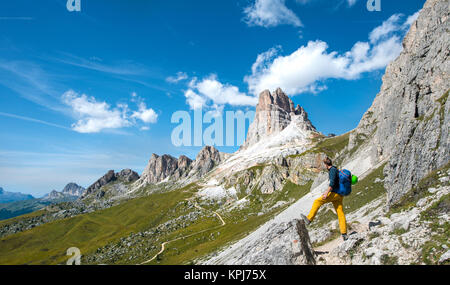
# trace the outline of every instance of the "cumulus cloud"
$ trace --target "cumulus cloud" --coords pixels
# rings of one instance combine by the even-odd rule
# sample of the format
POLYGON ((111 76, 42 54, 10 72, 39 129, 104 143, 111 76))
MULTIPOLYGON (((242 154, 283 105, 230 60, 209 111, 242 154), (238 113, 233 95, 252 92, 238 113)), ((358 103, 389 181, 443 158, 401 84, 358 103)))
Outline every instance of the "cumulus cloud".
POLYGON ((213 74, 199 81, 197 78, 192 79, 189 85, 189 89, 185 92, 185 96, 191 109, 196 109, 206 107, 212 107, 216 109, 220 109, 227 104, 233 106, 253 106, 257 104, 257 98, 253 96, 249 96, 239 91, 239 89, 235 86, 227 84, 222 84, 218 79, 216 75, 213 74))
POLYGON ((188 89, 185 93, 186 101, 190 107, 190 108, 194 110, 203 108, 206 104, 207 100, 203 97, 198 94, 191 89, 188 89))
POLYGON ((256 0, 253 4, 245 8, 244 11, 245 16, 244 21, 250 26, 274 27, 280 25, 284 24, 293 26, 298 27, 303 26, 300 20, 293 11, 286 7, 285 0, 256 0))
POLYGON ((142 101, 139 105, 139 109, 138 111, 134 111, 132 115, 131 114, 131 118, 137 118, 144 122, 145 123, 156 123, 157 121, 158 116, 156 112, 152 109, 151 108, 147 108, 146 104, 143 102, 142 101))
MULTIPOLYGON (((153 109, 147 109, 145 103, 141 102, 138 111, 130 111, 127 104, 117 104, 115 108, 105 102, 99 102, 94 97, 83 94, 79 94, 73 90, 69 90, 62 95, 62 100, 66 105, 70 106, 73 112, 78 119, 76 123, 72 124, 72 129, 77 132, 82 133, 97 133, 107 129, 117 129, 136 125, 136 119, 138 119, 145 123, 155 123, 158 116, 153 109)), ((137 96, 134 92, 133 97, 137 96)))
POLYGON ((170 76, 166 78, 166 81, 170 83, 177 83, 183 80, 184 80, 188 79, 188 75, 184 72, 176 72, 178 73, 174 76, 170 76))
POLYGON ((345 53, 339 53, 335 51, 328 51, 328 43, 319 40, 311 41, 287 56, 279 55, 280 48, 274 48, 258 56, 252 67, 252 74, 245 77, 250 93, 256 95, 266 89, 273 90, 279 87, 283 88, 287 94, 292 95, 308 92, 316 93, 325 89, 324 80, 333 78, 350 80, 357 79, 362 73, 374 71, 385 67, 401 53, 402 47, 401 39, 406 31, 405 26, 414 19, 410 17, 402 24, 400 20, 403 15, 395 14, 369 34, 369 42, 356 42, 351 50, 345 53))
POLYGON ((393 14, 388 20, 384 21, 382 25, 376 28, 370 33, 369 38, 371 43, 375 43, 376 42, 384 37, 388 36, 394 32, 400 29, 399 22, 402 16, 402 14, 393 14))

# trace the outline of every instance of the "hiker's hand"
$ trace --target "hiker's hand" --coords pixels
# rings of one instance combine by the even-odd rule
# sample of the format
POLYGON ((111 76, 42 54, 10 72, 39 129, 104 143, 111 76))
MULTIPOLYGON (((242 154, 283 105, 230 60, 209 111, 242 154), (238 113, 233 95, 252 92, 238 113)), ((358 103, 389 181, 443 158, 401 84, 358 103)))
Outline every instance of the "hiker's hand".
POLYGON ((322 199, 325 200, 326 200, 327 197, 329 192, 325 192, 324 194, 323 192, 322 199))

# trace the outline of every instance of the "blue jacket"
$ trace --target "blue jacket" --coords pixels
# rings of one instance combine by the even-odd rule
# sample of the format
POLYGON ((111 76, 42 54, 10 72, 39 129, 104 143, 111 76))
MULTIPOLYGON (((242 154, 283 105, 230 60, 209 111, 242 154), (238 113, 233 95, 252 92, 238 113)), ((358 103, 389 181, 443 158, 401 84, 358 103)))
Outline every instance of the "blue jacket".
POLYGON ((335 192, 339 190, 339 173, 338 169, 334 166, 332 166, 329 170, 329 186, 332 187, 332 192, 335 192))

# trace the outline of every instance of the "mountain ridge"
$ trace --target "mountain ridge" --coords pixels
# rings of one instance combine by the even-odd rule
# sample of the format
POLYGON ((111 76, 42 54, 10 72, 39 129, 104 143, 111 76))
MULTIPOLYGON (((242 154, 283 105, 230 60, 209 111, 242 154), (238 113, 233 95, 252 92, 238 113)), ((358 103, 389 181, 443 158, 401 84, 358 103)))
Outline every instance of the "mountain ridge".
POLYGON ((213 147, 205 146, 193 161, 181 155, 178 159, 168 155, 152 155, 146 168, 140 176, 129 170, 119 174, 111 170, 89 187, 89 193, 75 202, 48 207, 41 213, 0 222, 1 249, 0 262, 62 263, 68 241, 79 246, 83 253, 83 262, 90 264, 137 264, 151 260, 150 264, 364 264, 448 264, 448 229, 450 197, 448 138, 449 103, 448 99, 449 71, 448 0, 428 0, 404 40, 404 52, 387 67, 380 91, 354 131, 335 137, 326 137, 315 129, 302 107, 295 108, 291 99, 280 89, 261 92, 254 123, 250 126, 245 144, 233 154, 223 154, 213 147), (325 206, 308 229, 296 222, 300 214, 308 212, 313 202, 329 186, 322 162, 325 156, 330 156, 338 167, 351 170, 360 180, 344 203, 349 229, 349 240, 341 243, 333 211, 325 206), (327 254, 317 255, 313 251, 326 248, 327 254), (66 235, 70 231, 80 231, 75 235, 66 235))

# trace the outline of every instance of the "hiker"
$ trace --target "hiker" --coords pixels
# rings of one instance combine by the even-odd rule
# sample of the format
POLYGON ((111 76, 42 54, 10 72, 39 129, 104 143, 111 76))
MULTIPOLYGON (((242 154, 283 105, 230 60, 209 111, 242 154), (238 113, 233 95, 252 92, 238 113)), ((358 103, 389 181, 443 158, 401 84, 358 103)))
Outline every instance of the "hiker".
POLYGON ((345 241, 348 239, 347 234, 347 229, 345 216, 343 210, 343 198, 345 197, 337 193, 339 190, 339 172, 337 168, 332 164, 332 160, 328 157, 323 160, 326 168, 329 172, 329 186, 326 192, 323 193, 322 196, 315 200, 313 204, 312 208, 308 216, 301 214, 301 217, 305 222, 308 225, 313 221, 320 207, 326 203, 332 202, 338 216, 340 230, 343 240, 345 241))

